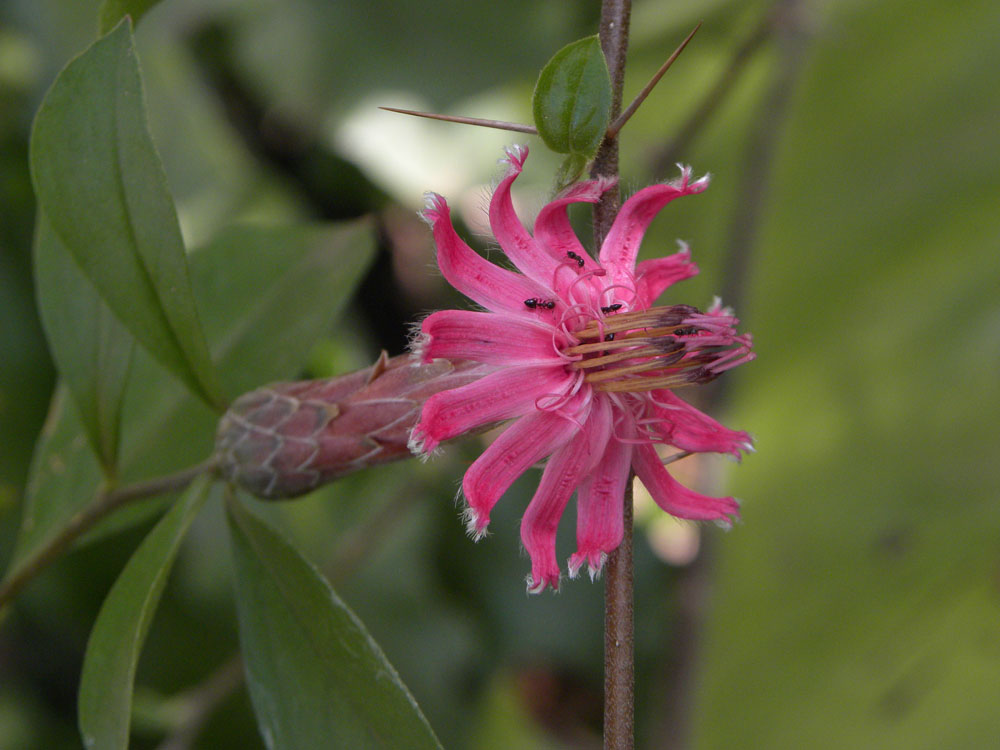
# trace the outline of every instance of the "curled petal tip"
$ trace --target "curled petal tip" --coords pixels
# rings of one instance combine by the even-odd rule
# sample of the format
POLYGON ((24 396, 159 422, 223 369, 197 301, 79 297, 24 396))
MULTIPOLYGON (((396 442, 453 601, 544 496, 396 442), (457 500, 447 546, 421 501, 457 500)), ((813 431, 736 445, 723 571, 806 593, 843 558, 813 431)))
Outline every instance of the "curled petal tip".
POLYGON ((521 170, 529 152, 528 146, 523 144, 515 144, 504 149, 505 156, 500 159, 500 163, 504 164, 508 164, 517 171, 521 170))
POLYGON ((467 506, 462 513, 462 517, 466 527, 467 534, 476 542, 480 541, 484 537, 488 535, 488 531, 489 519, 481 516, 478 511, 470 506, 467 506))
POLYGON ((426 191, 423 195, 425 208, 430 209, 439 209, 447 205, 444 197, 439 194, 432 191, 426 191))
POLYGON ((724 306, 720 296, 714 296, 711 304, 705 314, 731 317, 735 314, 732 308, 724 306))
POLYGON ((567 567, 571 579, 577 578, 582 567, 586 562, 588 569, 588 573, 592 583, 600 577, 608 555, 602 551, 594 551, 589 553, 583 553, 577 552, 569 558, 567 567))
POLYGON ((732 514, 733 515, 722 518, 716 519, 713 522, 717 527, 727 532, 731 531, 736 524, 741 522, 741 519, 737 511, 732 514))
POLYGON ((432 456, 439 452, 438 447, 438 443, 424 433, 419 424, 411 431, 407 444, 408 449, 424 463, 432 456))
POLYGON ((433 359, 429 352, 431 340, 430 334, 423 332, 420 327, 414 326, 412 330, 409 345, 410 350, 414 358, 422 364, 429 364, 433 359))
POLYGON ((680 169, 681 173, 680 179, 674 183, 677 187, 695 192, 701 192, 707 187, 711 179, 711 174, 707 173, 693 182, 691 180, 693 170, 691 166, 678 163, 676 166, 680 169))
POLYGON ((543 577, 536 583, 532 575, 528 574, 526 578, 526 590, 528 594, 537 595, 545 591, 546 588, 551 587, 554 593, 559 591, 559 582, 558 577, 551 579, 547 577, 543 577))
POLYGON ((591 582, 593 582, 600 577, 607 558, 607 554, 603 552, 600 552, 595 563, 592 559, 588 567, 591 582))

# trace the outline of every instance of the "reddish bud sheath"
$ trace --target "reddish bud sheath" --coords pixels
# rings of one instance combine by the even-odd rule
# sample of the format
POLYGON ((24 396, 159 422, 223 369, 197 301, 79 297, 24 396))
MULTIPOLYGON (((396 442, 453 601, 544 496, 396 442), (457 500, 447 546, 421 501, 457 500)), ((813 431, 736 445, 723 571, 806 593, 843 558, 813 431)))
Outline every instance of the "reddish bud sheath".
POLYGON ((244 394, 235 401, 219 422, 216 438, 216 453, 222 475, 257 497, 269 499, 289 498, 304 494, 329 481, 366 467, 412 456, 407 443, 425 400, 436 393, 463 385, 477 378, 470 373, 477 364, 439 359, 424 365, 405 355, 388 358, 384 351, 375 365, 347 375, 318 380, 275 383, 244 394))

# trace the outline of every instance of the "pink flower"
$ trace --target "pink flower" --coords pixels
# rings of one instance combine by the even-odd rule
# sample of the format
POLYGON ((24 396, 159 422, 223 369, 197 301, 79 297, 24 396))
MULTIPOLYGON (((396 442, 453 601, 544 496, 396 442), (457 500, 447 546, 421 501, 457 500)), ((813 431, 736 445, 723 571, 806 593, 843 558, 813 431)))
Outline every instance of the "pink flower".
POLYGON ((693 452, 719 452, 738 457, 753 446, 748 433, 729 430, 675 396, 671 388, 709 381, 725 370, 752 359, 750 335, 736 335, 737 319, 717 302, 706 314, 686 305, 650 307, 665 288, 698 272, 685 246, 675 255, 635 263, 640 242, 653 217, 672 199, 704 191, 708 178, 691 181, 690 168, 683 168, 680 181, 644 188, 625 202, 594 261, 572 231, 565 209, 574 202, 597 202, 602 193, 617 186, 614 180, 595 180, 574 184, 539 212, 533 237, 521 224, 511 204, 511 186, 523 167, 528 149, 516 147, 507 151, 507 169, 490 202, 489 221, 501 248, 521 273, 496 266, 475 253, 454 231, 445 199, 430 193, 424 217, 432 227, 440 269, 449 283, 487 311, 450 310, 433 313, 423 321, 415 351, 425 363, 437 358, 466 359, 481 363, 481 378, 427 399, 410 440, 413 451, 427 455, 442 442, 487 424, 514 420, 468 469, 462 483, 469 533, 477 539, 485 535, 493 506, 521 473, 548 457, 540 482, 522 520, 521 539, 532 560, 528 588, 533 594, 560 584, 555 545, 557 525, 572 494, 577 492, 577 549, 567 564, 572 578, 586 562, 593 578, 623 538, 623 494, 632 468, 662 509, 679 518, 729 522, 739 514, 735 499, 706 497, 684 487, 669 475, 656 451, 658 442, 693 452))

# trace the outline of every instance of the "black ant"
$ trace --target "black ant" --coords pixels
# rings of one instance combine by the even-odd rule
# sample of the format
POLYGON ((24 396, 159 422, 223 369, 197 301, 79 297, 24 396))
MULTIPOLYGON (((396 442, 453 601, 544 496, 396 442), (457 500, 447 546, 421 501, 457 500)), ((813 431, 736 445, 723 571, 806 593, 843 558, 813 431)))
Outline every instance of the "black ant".
POLYGON ((577 262, 578 267, 582 268, 585 264, 584 259, 579 255, 572 251, 568 251, 567 254, 569 258, 577 262))
POLYGON ((601 307, 601 311, 605 314, 615 312, 623 307, 623 303, 615 303, 611 305, 601 307))
POLYGON ((542 300, 535 298, 524 299, 524 305, 530 309, 535 309, 539 307, 550 310, 554 309, 555 305, 555 301, 551 300, 542 300))

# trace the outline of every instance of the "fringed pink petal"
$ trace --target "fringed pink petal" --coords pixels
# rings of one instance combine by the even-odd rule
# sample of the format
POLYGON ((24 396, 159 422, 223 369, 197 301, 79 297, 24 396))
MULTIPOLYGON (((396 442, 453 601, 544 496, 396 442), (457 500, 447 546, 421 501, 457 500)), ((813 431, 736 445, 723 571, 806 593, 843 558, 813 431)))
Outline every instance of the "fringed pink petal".
MULTIPOLYGON (((466 514, 469 534, 478 539, 486 533, 492 509, 498 500, 516 479, 529 468, 561 447, 578 433, 578 425, 558 412, 535 411, 516 420, 487 448, 465 473, 462 486, 464 496, 468 506, 466 514)), ((570 404, 578 410, 583 400, 577 398, 570 404)))
POLYGON ((569 220, 567 209, 570 204, 579 202, 596 203, 605 192, 617 186, 617 178, 603 178, 577 183, 569 187, 553 200, 543 207, 536 218, 534 227, 535 239, 556 260, 561 263, 570 257, 568 253, 573 252, 585 260, 584 270, 592 270, 599 267, 582 245, 569 220))
POLYGON ((697 275, 699 271, 697 265, 690 260, 690 249, 683 242, 681 251, 669 256, 641 261, 636 265, 636 290, 638 301, 637 305, 640 309, 650 307, 665 289, 675 283, 697 275))
POLYGON ((421 327, 421 338, 416 345, 417 353, 425 363, 437 358, 466 359, 487 364, 506 365, 546 365, 561 362, 553 347, 553 327, 503 314, 462 310, 446 310, 433 313, 424 320, 421 327))
POLYGON ((427 207, 422 215, 431 226, 437 251, 437 261, 443 275, 454 288, 477 303, 493 311, 524 312, 528 310, 523 302, 528 299, 544 298, 548 293, 547 289, 516 273, 493 264, 472 250, 456 233, 451 221, 449 208, 443 197, 429 192, 427 198, 427 207))
POLYGON ((727 454, 739 459, 742 452, 753 451, 753 441, 749 434, 743 431, 731 430, 687 403, 670 390, 652 391, 652 411, 658 419, 652 426, 663 438, 669 444, 686 451, 699 452, 713 452, 727 454))
POLYGON ((611 410, 607 399, 599 398, 594 401, 590 416, 578 432, 578 438, 568 443, 554 453, 548 461, 537 489, 522 519, 521 538, 533 564, 527 587, 530 593, 539 593, 547 587, 558 588, 560 575, 555 544, 557 528, 567 503, 583 477, 592 471, 604 451, 611 434, 611 410))
POLYGON ((633 444, 612 438, 594 470, 583 479, 578 489, 577 506, 577 551, 569 558, 568 569, 571 578, 576 576, 583 565, 587 563, 592 580, 599 575, 608 554, 618 547, 623 537, 623 501, 633 450, 633 444))
POLYGON ((545 251, 539 245, 525 228, 515 212, 511 197, 511 186, 522 170, 528 151, 527 146, 516 146, 507 150, 506 160, 509 165, 507 172, 493 193, 489 209, 489 220, 493 234, 508 258, 526 275, 547 288, 551 288, 554 273, 558 263, 545 251))
POLYGON ((637 256, 642 238, 652 220, 667 203, 679 197, 702 192, 708 185, 708 176, 692 182, 690 167, 682 167, 681 179, 675 182, 650 186, 636 193, 624 203, 601 247, 599 259, 614 283, 627 283, 634 272, 637 256))
POLYGON ((556 294, 565 299, 570 299, 569 289, 576 284, 581 274, 590 274, 586 283, 595 299, 604 286, 603 271, 583 246, 572 227, 566 210, 570 204, 580 202, 596 203, 604 192, 617 186, 617 179, 605 178, 578 183, 571 186, 542 209, 536 219, 534 230, 536 243, 549 253, 558 264, 551 284, 556 294))
POLYGON ((712 520, 731 525, 733 520, 739 516, 739 504, 731 497, 715 498, 700 494, 685 487, 672 477, 651 445, 638 445, 633 452, 632 465, 637 475, 659 507, 675 517, 693 520, 712 520))
POLYGON ((521 416, 535 410, 537 400, 552 394, 562 394, 574 379, 560 363, 552 367, 520 367, 504 368, 466 385, 438 393, 428 399, 422 409, 420 420, 412 432, 411 443, 418 453, 431 453, 442 443, 480 426, 521 416))

